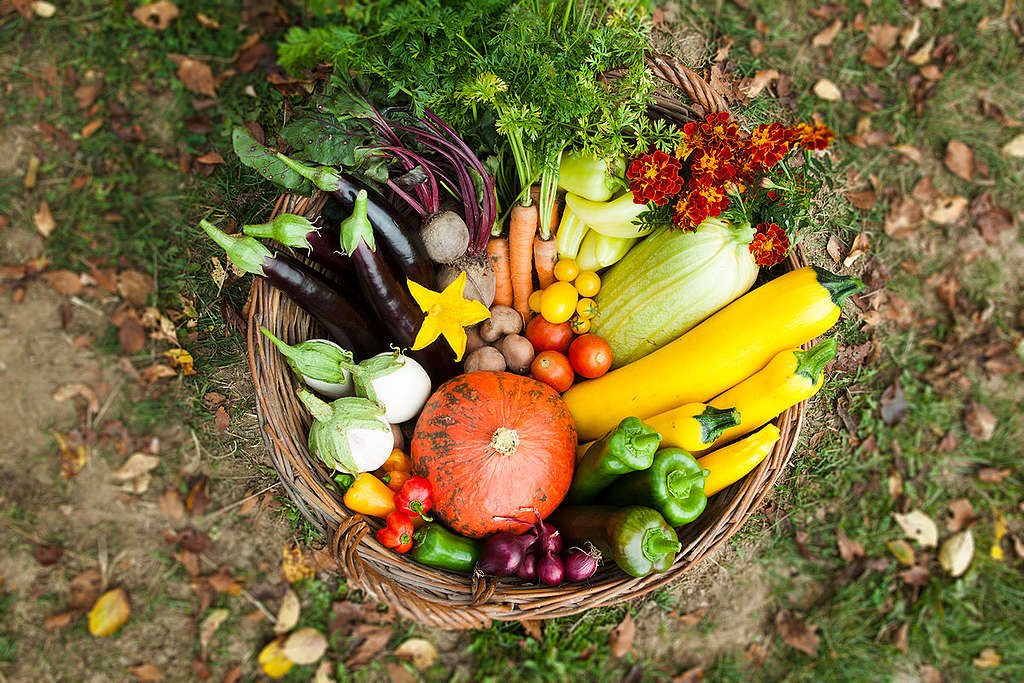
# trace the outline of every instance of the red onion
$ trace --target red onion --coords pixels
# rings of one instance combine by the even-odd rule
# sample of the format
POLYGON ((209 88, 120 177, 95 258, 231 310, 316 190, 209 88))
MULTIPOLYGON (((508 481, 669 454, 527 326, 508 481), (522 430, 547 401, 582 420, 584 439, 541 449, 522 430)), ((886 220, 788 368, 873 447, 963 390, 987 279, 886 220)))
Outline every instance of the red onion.
POLYGON ((537 561, 536 573, 539 580, 544 583, 550 586, 557 586, 562 582, 564 570, 562 561, 557 555, 545 554, 537 561))
POLYGON ((523 560, 526 551, 534 542, 533 537, 527 535, 517 536, 507 532, 503 532, 494 535, 486 542, 477 567, 486 574, 494 576, 509 576, 515 574, 523 560))
POLYGON ((535 553, 531 552, 526 552, 517 570, 516 575, 525 581, 533 582, 536 581, 537 575, 536 566, 537 568, 537 557, 535 553))
POLYGON ((595 549, 591 544, 589 552, 578 548, 571 548, 564 559, 564 572, 566 580, 572 582, 582 581, 590 578, 596 572, 600 558, 600 552, 595 549))

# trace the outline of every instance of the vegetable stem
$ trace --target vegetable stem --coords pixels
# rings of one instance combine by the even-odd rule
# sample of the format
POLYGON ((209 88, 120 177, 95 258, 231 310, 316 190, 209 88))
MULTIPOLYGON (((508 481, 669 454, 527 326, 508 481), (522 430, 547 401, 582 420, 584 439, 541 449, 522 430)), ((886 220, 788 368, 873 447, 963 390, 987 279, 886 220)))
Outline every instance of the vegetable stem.
POLYGON ((200 225, 212 240, 224 249, 232 264, 251 274, 265 275, 263 265, 266 260, 274 257, 269 249, 252 237, 236 235, 229 235, 223 232, 207 220, 201 219, 200 225))
POLYGON ((353 207, 352 214, 340 224, 340 244, 345 253, 351 256, 363 241, 372 251, 376 250, 372 226, 367 215, 368 193, 364 188, 357 193, 353 207))
POLYGON ((647 559, 653 562, 663 556, 677 553, 682 548, 681 543, 676 540, 671 539, 659 529, 648 529, 643 538, 642 543, 642 552, 647 559))

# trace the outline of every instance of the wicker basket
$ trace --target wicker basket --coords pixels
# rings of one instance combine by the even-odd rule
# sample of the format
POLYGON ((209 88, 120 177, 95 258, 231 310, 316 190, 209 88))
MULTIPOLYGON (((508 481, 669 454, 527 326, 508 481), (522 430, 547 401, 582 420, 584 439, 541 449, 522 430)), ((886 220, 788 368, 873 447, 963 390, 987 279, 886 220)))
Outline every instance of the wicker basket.
MULTIPOLYGON (((751 474, 710 499, 707 508, 697 521, 679 529, 683 547, 669 571, 637 579, 623 573, 612 563, 601 567, 589 582, 551 587, 527 584, 515 579, 475 578, 423 566, 380 545, 371 533, 381 522, 349 512, 333 494, 328 473, 306 447, 310 418, 296 397, 297 381, 277 350, 258 330, 264 327, 291 344, 318 335, 317 325, 305 312, 261 278, 254 278, 248 323, 248 354, 256 393, 259 422, 270 459, 296 506, 329 541, 329 546, 351 586, 365 590, 406 617, 433 626, 453 629, 484 628, 493 620, 543 619, 568 615, 634 598, 673 582, 735 533, 764 500, 787 464, 796 444, 806 409, 804 402, 786 411, 776 422, 782 436, 771 452, 751 474)), ((650 71, 667 85, 652 97, 651 114, 682 123, 701 114, 728 110, 724 100, 699 76, 670 57, 654 55, 649 62, 650 71)), ((275 205, 275 214, 284 211, 318 217, 327 197, 321 194, 308 198, 284 194, 275 205)), ((778 270, 790 270, 804 265, 796 252, 778 270)))

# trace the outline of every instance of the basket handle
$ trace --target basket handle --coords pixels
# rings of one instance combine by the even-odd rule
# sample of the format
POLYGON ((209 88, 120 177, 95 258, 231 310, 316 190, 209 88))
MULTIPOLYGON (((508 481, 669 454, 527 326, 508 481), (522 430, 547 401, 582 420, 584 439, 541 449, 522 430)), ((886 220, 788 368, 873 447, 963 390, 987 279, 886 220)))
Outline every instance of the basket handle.
POLYGON ((648 68, 654 75, 679 88, 695 103, 701 106, 707 114, 723 112, 729 114, 729 108, 722 95, 713 89, 708 81, 670 55, 659 53, 653 53, 647 57, 648 68))

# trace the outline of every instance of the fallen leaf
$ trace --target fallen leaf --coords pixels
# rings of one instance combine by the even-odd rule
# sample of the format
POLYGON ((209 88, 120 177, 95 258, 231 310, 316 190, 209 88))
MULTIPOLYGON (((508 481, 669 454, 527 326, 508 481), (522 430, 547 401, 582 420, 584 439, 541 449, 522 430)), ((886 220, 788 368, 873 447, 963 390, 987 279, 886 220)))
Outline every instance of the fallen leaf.
POLYGON ((973 150, 967 145, 961 141, 953 140, 947 144, 944 160, 946 167, 955 175, 967 181, 973 181, 975 169, 975 160, 973 150))
POLYGON ((230 424, 230 417, 223 405, 220 405, 217 409, 214 415, 214 422, 218 434, 224 434, 230 424))
POLYGON ((283 597, 279 608, 274 627, 275 634, 283 634, 289 632, 297 625, 301 611, 301 606, 300 601, 295 591, 289 588, 283 597))
POLYGON ((34 154, 29 156, 28 168, 24 177, 23 185, 24 189, 29 190, 33 189, 36 185, 38 177, 38 171, 40 163, 39 157, 34 154))
POLYGON ((218 592, 233 595, 240 595, 242 591, 242 587, 240 583, 230 576, 227 567, 221 567, 217 572, 206 577, 204 577, 211 588, 218 592))
POLYGON ((213 151, 195 159, 197 163, 212 165, 222 164, 225 163, 223 157, 215 151, 213 151))
POLYGON ((171 555, 181 563, 188 573, 190 577, 194 578, 198 576, 200 572, 199 562, 197 554, 187 550, 183 550, 171 555))
POLYGON ((49 566, 57 563, 63 556, 65 551, 63 547, 59 545, 45 544, 37 544, 33 549, 33 556, 40 565, 45 566, 49 566))
POLYGON ((610 632, 609 639, 609 644, 613 655, 618 658, 622 658, 632 649, 636 633, 635 623, 630 613, 627 611, 622 621, 610 632))
POLYGON ((207 476, 201 474, 192 481, 185 499, 185 507, 188 512, 193 515, 200 515, 204 512, 209 499, 209 489, 210 481, 207 476))
POLYGON ((395 656, 404 659, 411 661, 414 667, 419 670, 423 670, 428 668, 437 662, 439 655, 434 645, 429 641, 422 638, 410 638, 399 645, 394 652, 395 656))
POLYGON ((844 250, 844 246, 834 235, 830 234, 826 247, 826 251, 835 263, 838 263, 842 258, 844 250))
POLYGON ((117 481, 126 481, 135 478, 152 470, 160 464, 160 458, 142 453, 133 453, 123 465, 111 474, 117 481))
POLYGON ((767 658, 767 651, 765 647, 758 643, 751 643, 744 654, 744 658, 755 668, 761 668, 766 660, 767 658))
POLYGON ((57 630, 63 628, 68 625, 75 614, 74 610, 46 616, 44 620, 44 628, 47 630, 57 630))
POLYGON ((153 292, 155 284, 153 278, 136 270, 125 270, 117 275, 117 289, 119 294, 135 306, 141 307, 146 305, 149 295, 153 292))
POLYGON ((708 607, 704 606, 686 614, 677 616, 677 620, 682 624, 693 626, 699 623, 707 613, 708 607))
POLYGON ((1001 153, 1006 157, 1024 158, 1024 132, 1016 136, 1002 146, 1001 153))
POLYGON ((270 678, 275 679, 283 677, 293 667, 293 663, 284 655, 282 647, 286 636, 280 636, 272 641, 262 649, 258 657, 258 662, 263 673, 270 678))
POLYGON ((69 607, 73 610, 83 610, 92 606, 98 599, 103 582, 103 578, 99 569, 93 568, 85 571, 71 580, 69 590, 69 607))
POLYGON ((880 69, 888 66, 890 59, 889 52, 874 45, 869 45, 861 55, 861 61, 870 66, 880 69))
POLYGON ((945 540, 939 550, 938 559, 941 566, 954 577, 958 577, 965 573, 971 563, 974 552, 974 541, 972 531, 968 529, 957 533, 945 540))
POLYGON ((985 405, 974 402, 966 413, 964 418, 964 422, 968 435, 977 440, 985 442, 990 441, 993 437, 997 423, 997 419, 990 409, 985 405))
POLYGON ((820 639, 815 633, 818 627, 814 625, 808 625, 803 619, 796 617, 787 610, 782 610, 777 613, 775 621, 780 635, 785 643, 813 657, 817 655, 820 639))
POLYGON ((33 214, 33 221, 37 231, 45 237, 47 237, 52 233, 56 226, 55 220, 53 216, 46 200, 42 200, 37 211, 33 214))
POLYGON ((986 467, 979 470, 978 475, 981 482, 995 484, 1000 483, 1012 473, 1011 469, 1005 468, 986 467))
POLYGON ((868 42, 882 50, 890 50, 895 46, 901 32, 900 28, 891 24, 875 24, 870 26, 867 35, 868 42))
POLYGON ((847 563, 851 563, 856 559, 864 556, 865 552, 862 543, 853 540, 841 529, 837 529, 837 545, 842 559, 847 563))
MULTIPOLYGON (((315 673, 312 683, 335 683, 335 680, 331 677, 331 673, 334 668, 333 662, 324 659, 320 664, 315 673)), ((395 676, 390 674, 391 668, 389 665, 389 683, 397 683, 395 676)), ((388 662, 388 664, 398 669, 404 670, 399 664, 392 662, 388 662)), ((409 681, 416 681, 410 674, 409 681)))
POLYGON ((844 25, 842 19, 836 18, 831 24, 813 37, 811 43, 815 47, 823 47, 830 46, 838 33, 844 25))
POLYGON ((920 34, 921 20, 915 17, 915 18, 911 25, 900 31, 899 38, 899 43, 904 51, 908 50, 916 41, 920 34))
POLYGON ((161 364, 156 364, 145 368, 139 373, 140 377, 147 386, 151 386, 161 379, 165 379, 177 376, 177 372, 168 366, 161 364))
POLYGON ((900 423, 904 418, 908 411, 908 405, 901 387, 898 381, 888 387, 883 393, 881 399, 881 417, 886 425, 893 426, 900 423))
POLYGON ((952 224, 965 213, 968 203, 967 198, 962 196, 954 196, 950 197, 946 197, 926 207, 924 213, 926 218, 934 222, 941 224, 952 224))
POLYGON ((920 587, 926 586, 930 580, 931 574, 926 568, 919 565, 913 565, 908 569, 900 572, 900 576, 903 581, 909 585, 920 587))
POLYGON ((893 632, 892 641, 894 648, 901 653, 905 653, 909 647, 908 639, 909 623, 905 622, 893 632))
MULTIPOLYGON (((941 672, 936 668, 930 665, 923 665, 917 670, 921 679, 921 683, 943 683, 943 678, 941 672)), ((925 0, 926 4, 929 0, 925 0)))
POLYGON ((126 622, 131 612, 130 604, 127 592, 122 588, 115 588, 103 594, 92 608, 88 614, 89 631, 93 636, 102 637, 112 635, 126 622))
POLYGON ((102 127, 103 123, 102 118, 97 118, 85 125, 82 129, 80 134, 83 139, 87 139, 97 132, 102 127))
POLYGON ((859 258, 866 253, 870 246, 866 232, 861 232, 855 237, 849 253, 843 261, 844 267, 849 268, 859 258))
POLYGON ((902 495, 904 488, 902 477, 898 471, 893 471, 889 476, 887 480, 888 488, 888 492, 891 498, 895 499, 902 495))
POLYGON ((199 628, 199 640, 201 649, 204 653, 208 648, 210 643, 215 633, 220 626, 230 615, 230 610, 223 608, 210 610, 202 621, 199 628))
POLYGON ((186 57, 181 60, 177 74, 179 78, 188 90, 200 94, 216 97, 213 75, 209 66, 201 61, 191 59, 186 57))
POLYGON ((950 502, 947 506, 948 512, 946 523, 948 531, 955 532, 970 527, 977 521, 978 517, 974 512, 971 502, 965 498, 960 498, 950 502))
POLYGON ((904 540, 887 541, 887 547, 900 563, 909 566, 914 565, 915 561, 915 554, 913 548, 904 540))
POLYGON ((217 257, 211 257, 213 267, 210 274, 211 278, 217 286, 219 294, 227 278, 227 273, 217 257))
POLYGON ((1001 658, 994 648, 985 648, 972 662, 976 668, 994 668, 999 666, 1001 662, 1001 658))
POLYGON ((49 18, 55 15, 56 10, 56 6, 51 3, 44 0, 32 0, 31 5, 32 11, 38 16, 42 18, 49 18))
POLYGON ((992 198, 990 192, 985 192, 974 199, 971 203, 970 214, 985 240, 990 244, 995 245, 999 243, 1001 233, 1014 229, 1014 217, 1010 211, 997 205, 992 198))
POLYGON ((877 195, 873 189, 861 191, 850 191, 845 194, 847 198, 854 207, 866 210, 873 208, 878 200, 877 195))
POLYGON ((358 626, 354 632, 359 641, 352 654, 345 662, 346 667, 353 668, 364 665, 386 646, 392 635, 393 631, 391 627, 365 624, 358 626))
POLYGON ((543 642, 543 625, 544 621, 540 619, 522 619, 518 621, 528 636, 539 642, 543 642))
POLYGON ((778 79, 780 75, 778 71, 774 69, 768 69, 764 70, 758 70, 754 75, 750 82, 745 87, 740 86, 746 96, 751 99, 758 96, 772 81, 778 79))
POLYGON ((156 666, 152 664, 143 664, 127 669, 140 680, 152 683, 158 683, 163 680, 163 675, 160 669, 156 666))
POLYGON ((193 365, 193 358, 187 350, 183 349, 171 349, 164 352, 163 356, 169 359, 172 367, 180 368, 183 375, 194 375, 195 371, 193 365))
POLYGON ((173 20, 179 16, 179 11, 177 6, 166 0, 159 0, 155 2, 138 7, 133 13, 133 17, 146 26, 151 29, 162 31, 168 28, 173 20))
POLYGON ((90 82, 82 85, 75 89, 74 93, 79 109, 88 109, 94 103, 102 89, 103 85, 101 82, 90 82))
POLYGON ((283 546, 282 557, 282 574, 288 583, 294 583, 306 578, 310 578, 314 576, 314 570, 307 562, 300 548, 296 547, 290 547, 286 542, 283 546))
POLYGON ((924 215, 920 204, 907 196, 894 201, 884 220, 884 232, 892 238, 899 239, 907 237, 914 233, 923 221, 924 215))
POLYGON ((819 79, 813 87, 813 92, 820 98, 829 101, 837 101, 842 99, 842 93, 834 82, 828 79, 819 79))
POLYGON ((183 519, 185 515, 185 507, 177 490, 173 487, 167 487, 157 502, 163 514, 169 519, 173 521, 179 521, 183 519))
POLYGON ((55 431, 54 436, 57 442, 61 459, 60 466, 60 473, 63 478, 68 479, 78 474, 86 464, 87 458, 87 451, 84 443, 80 443, 73 446, 69 445, 65 436, 55 431))
POLYGON ((923 547, 933 547, 937 545, 938 539, 938 530, 936 524, 930 517, 920 510, 915 510, 905 514, 894 513, 893 516, 906 535, 923 547))
POLYGON ((172 534, 173 538, 171 542, 180 544, 182 548, 190 552, 198 554, 204 553, 212 547, 212 541, 206 533, 192 528, 187 528, 175 535, 172 534))
MULTIPOLYGON (((699 683, 704 680, 704 675, 705 671, 704 667, 699 665, 686 670, 686 671, 672 678, 672 683, 699 683)), ((637 681, 641 680, 641 676, 638 675, 635 680, 637 681)), ((628 683, 628 680, 623 683, 628 683)))
POLYGON ((1002 560, 1004 556, 1001 544, 1001 539, 1008 534, 1008 524, 1005 517, 999 511, 994 511, 995 517, 993 536, 993 544, 990 550, 990 555, 993 559, 1002 560))
POLYGON ((86 401, 89 413, 94 413, 98 412, 100 405, 99 399, 94 390, 87 385, 80 383, 75 383, 61 386, 52 396, 53 400, 57 402, 63 402, 71 399, 77 396, 81 396, 86 401))

